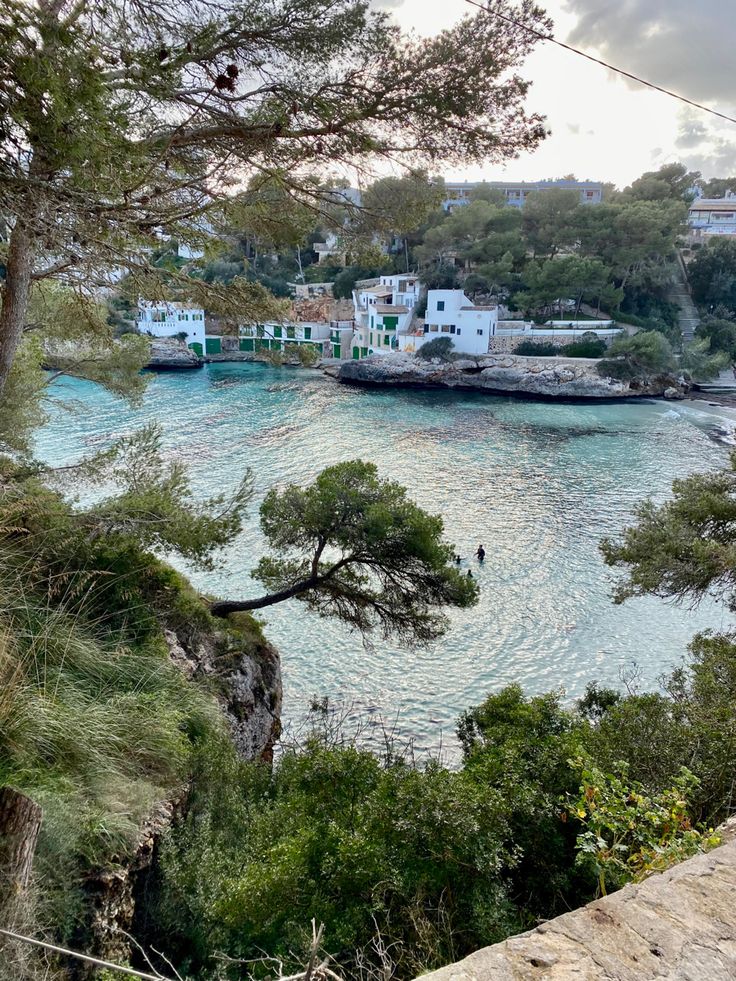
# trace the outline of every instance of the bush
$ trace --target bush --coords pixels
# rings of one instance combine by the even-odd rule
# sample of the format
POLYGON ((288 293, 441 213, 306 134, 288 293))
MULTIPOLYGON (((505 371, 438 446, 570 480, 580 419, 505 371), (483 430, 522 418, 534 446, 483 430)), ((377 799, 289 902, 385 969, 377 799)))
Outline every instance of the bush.
POLYGON ((736 360, 736 323, 730 320, 713 316, 705 318, 696 329, 696 336, 701 339, 710 341, 710 351, 726 353, 731 360, 736 360))
POLYGON ((454 350, 454 344, 451 338, 446 336, 441 336, 424 343, 417 351, 415 356, 423 360, 439 359, 446 362, 453 360, 454 350))
POLYGON ((237 958, 260 958, 264 952, 283 959, 286 974, 301 967, 311 918, 325 924, 326 945, 350 977, 356 975, 356 952, 364 951, 377 968, 370 946, 378 931, 396 966, 395 978, 407 979, 519 929, 523 924, 507 894, 502 874, 515 860, 505 845, 504 800, 498 792, 463 773, 449 771, 432 762, 422 769, 392 752, 381 758, 351 745, 338 746, 316 733, 301 751, 286 752, 271 775, 260 766, 238 762, 227 748, 201 754, 193 805, 184 824, 171 835, 162 852, 163 888, 157 905, 159 930, 167 936, 167 951, 188 955, 188 970, 209 978, 208 963, 215 949, 237 958))
POLYGON ((606 352, 606 345, 592 332, 586 332, 582 339, 565 345, 557 345, 551 342, 546 342, 527 340, 523 341, 515 348, 514 353, 519 355, 537 357, 548 357, 599 358, 606 352))
POLYGON ((513 352, 521 356, 540 357, 548 357, 559 356, 563 353, 561 347, 550 342, 542 342, 538 341, 524 340, 518 344, 513 352))
POLYGON ((569 344, 564 347, 564 353, 566 357, 599 359, 606 353, 606 346, 605 342, 601 340, 592 332, 587 332, 580 340, 569 344))
POLYGON ((645 331, 630 337, 621 337, 616 339, 609 349, 610 358, 599 361, 598 370, 602 376, 628 381, 666 374, 675 370, 676 366, 671 346, 664 336, 656 331, 645 331))

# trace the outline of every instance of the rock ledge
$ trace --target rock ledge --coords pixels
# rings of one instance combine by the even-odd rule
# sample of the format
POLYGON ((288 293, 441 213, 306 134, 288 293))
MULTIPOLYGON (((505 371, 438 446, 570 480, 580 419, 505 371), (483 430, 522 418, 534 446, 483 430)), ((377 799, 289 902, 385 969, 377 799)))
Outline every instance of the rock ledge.
POLYGON ((534 930, 479 951, 460 962, 423 976, 421 981, 586 981, 641 981, 645 979, 669 979, 681 981, 729 981, 736 977, 736 905, 733 900, 736 885, 736 842, 732 841, 704 855, 696 856, 657 876, 545 923, 534 930))
POLYGON ((588 359, 523 357, 515 355, 490 355, 473 359, 461 359, 450 363, 426 362, 409 355, 392 354, 345 362, 335 371, 328 372, 341 383, 367 386, 438 387, 464 391, 481 391, 491 394, 546 399, 576 400, 660 397, 668 390, 670 399, 683 393, 688 387, 684 380, 666 376, 648 379, 646 383, 621 381, 598 375, 596 360, 588 359))

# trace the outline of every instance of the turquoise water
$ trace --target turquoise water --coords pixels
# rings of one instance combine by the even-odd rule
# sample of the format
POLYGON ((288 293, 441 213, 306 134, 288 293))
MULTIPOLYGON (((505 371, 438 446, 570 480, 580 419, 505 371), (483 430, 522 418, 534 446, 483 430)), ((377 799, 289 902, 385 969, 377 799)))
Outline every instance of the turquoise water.
POLYGON ((245 467, 255 471, 256 493, 247 527, 212 574, 186 569, 198 587, 227 597, 258 596, 261 589, 247 575, 264 549, 256 514, 261 497, 275 484, 307 481, 326 465, 359 456, 377 463, 382 474, 404 483, 421 506, 443 515, 448 537, 466 559, 482 541, 488 554, 482 571, 468 558, 481 586, 481 604, 471 611, 452 612, 449 634, 428 651, 410 652, 378 642, 370 648, 344 626, 308 615, 296 600, 262 612, 268 634, 283 654, 286 721, 301 719, 313 695, 349 705, 357 715, 386 719, 414 738, 419 749, 451 743, 455 719, 462 710, 509 682, 520 682, 529 693, 561 687, 572 699, 593 679, 615 685, 635 661, 647 686, 683 658, 688 640, 698 627, 721 625, 724 613, 713 608, 690 613, 647 598, 616 607, 610 600, 611 577, 598 554, 598 540, 619 533, 637 501, 648 495, 664 499, 674 477, 724 464, 728 450, 707 435, 717 418, 689 404, 560 405, 426 391, 359 390, 341 386, 315 372, 221 363, 196 372, 155 375, 141 409, 133 411, 90 384, 69 380, 56 384, 54 392, 73 412, 55 405, 37 443, 38 455, 58 465, 156 418, 163 425, 167 449, 190 464, 195 491, 202 496, 235 487, 245 467))

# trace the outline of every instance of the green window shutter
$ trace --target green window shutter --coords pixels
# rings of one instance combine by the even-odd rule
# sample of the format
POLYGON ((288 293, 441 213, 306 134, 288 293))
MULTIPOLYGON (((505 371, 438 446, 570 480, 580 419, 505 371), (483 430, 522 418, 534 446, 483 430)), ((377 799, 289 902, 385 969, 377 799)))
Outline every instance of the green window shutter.
POLYGON ((398 316, 385 316, 383 319, 384 329, 395 329, 398 325, 398 316))
POLYGON ((388 346, 390 344, 390 340, 388 336, 389 335, 384 335, 384 339, 383 341, 384 345, 388 346))
POLYGON ((361 347, 361 356, 363 357, 367 357, 368 355, 368 349, 367 347, 363 347, 362 349, 361 347))
POLYGON ((256 327, 256 333, 259 338, 262 338, 264 335, 264 328, 261 324, 256 327))
POLYGON ((312 328, 310 327, 304 327, 304 336, 306 340, 312 339, 311 338, 311 334, 312 328))
POLYGON ((292 326, 287 326, 287 338, 292 339, 294 339, 295 335, 295 328, 292 326))
POLYGON ((281 326, 277 326, 275 327, 274 328, 274 337, 279 338, 283 337, 282 336, 282 328, 281 326))

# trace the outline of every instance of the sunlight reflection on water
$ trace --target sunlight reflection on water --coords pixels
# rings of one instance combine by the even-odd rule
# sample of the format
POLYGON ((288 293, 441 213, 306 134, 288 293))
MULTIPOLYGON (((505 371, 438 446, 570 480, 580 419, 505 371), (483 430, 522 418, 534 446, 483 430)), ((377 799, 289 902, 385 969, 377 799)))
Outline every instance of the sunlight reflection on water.
POLYGON ((155 418, 164 427, 167 450, 187 460, 198 496, 234 488, 246 466, 254 470, 257 494, 246 529, 212 574, 186 569, 199 588, 226 596, 256 595, 259 587, 247 577, 264 547, 256 515, 259 501, 273 484, 307 481, 327 465, 359 456, 377 463, 383 475, 403 482, 420 505, 443 516, 448 536, 479 580, 482 601, 473 611, 452 611, 448 635, 429 651, 411 652, 379 642, 368 648, 344 626, 308 615, 296 601, 263 612, 268 635, 282 652, 286 719, 300 719, 313 695, 353 704, 355 711, 381 715, 415 738, 419 750, 453 743, 454 722, 461 711, 503 685, 518 681, 529 693, 559 688, 575 698, 592 678, 616 686, 621 669, 636 660, 648 684, 680 660, 695 629, 721 624, 724 613, 711 609, 690 613, 647 598, 615 608, 610 599, 610 575, 597 552, 600 538, 619 533, 637 502, 648 495, 664 499, 674 477, 724 464, 728 451, 707 436, 714 418, 691 408, 674 408, 663 403, 560 405, 430 391, 383 391, 345 388, 314 372, 219 363, 199 371, 156 375, 141 408, 132 411, 88 383, 65 380, 54 391, 77 405, 72 415, 55 406, 36 443, 39 455, 57 465, 155 418), (482 540, 488 554, 482 570, 468 558, 482 540))

